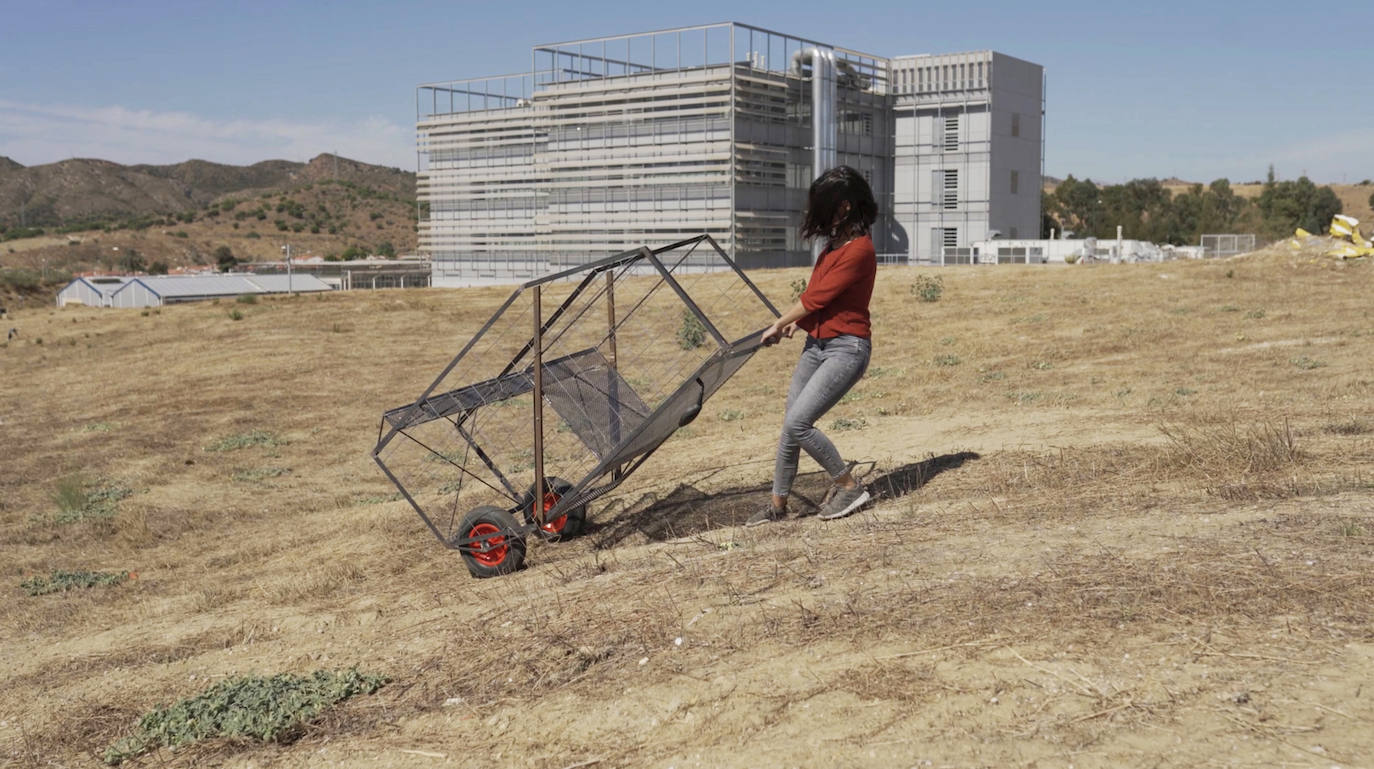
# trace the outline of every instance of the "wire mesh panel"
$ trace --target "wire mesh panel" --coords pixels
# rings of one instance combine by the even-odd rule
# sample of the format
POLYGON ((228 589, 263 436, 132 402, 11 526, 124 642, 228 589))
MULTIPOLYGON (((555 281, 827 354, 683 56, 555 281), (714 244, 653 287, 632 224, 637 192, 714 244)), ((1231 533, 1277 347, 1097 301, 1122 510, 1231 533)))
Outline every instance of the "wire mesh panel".
POLYGON ((538 525, 532 513, 540 467, 547 482, 564 488, 546 520, 611 490, 699 410, 701 406, 757 349, 759 335, 778 313, 708 235, 653 250, 643 247, 519 287, 416 401, 385 412, 374 457, 440 539, 453 547, 459 521, 470 511, 486 504, 514 512, 523 523, 538 525))

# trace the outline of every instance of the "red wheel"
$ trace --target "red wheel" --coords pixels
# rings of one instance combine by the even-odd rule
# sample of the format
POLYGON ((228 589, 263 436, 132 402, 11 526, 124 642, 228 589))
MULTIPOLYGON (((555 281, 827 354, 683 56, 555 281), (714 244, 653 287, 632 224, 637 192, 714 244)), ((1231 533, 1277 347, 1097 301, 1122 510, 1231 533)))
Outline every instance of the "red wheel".
POLYGON ((479 541, 478 546, 489 548, 484 551, 478 550, 472 552, 472 558, 485 567, 497 567, 504 561, 509 552, 509 547, 505 544, 504 537, 499 535, 501 530, 494 524, 486 522, 481 522, 472 527, 467 534, 467 538, 485 538, 479 541))
POLYGON ((455 538, 456 544, 471 574, 475 577, 482 578, 507 574, 521 568, 525 554, 525 542, 519 531, 519 523, 506 511, 492 506, 484 506, 475 509, 466 515, 459 527, 455 538))
MULTIPOLYGON (((574 537, 581 533, 585 525, 586 513, 586 505, 582 505, 565 511, 555 518, 546 521, 539 529, 541 536, 547 539, 557 539, 574 537)), ((551 477, 546 480, 541 512, 546 513, 553 509, 565 495, 571 492, 573 485, 560 478, 551 477)), ((535 500, 536 490, 532 487, 527 493, 521 505, 527 522, 533 524, 536 520, 537 504, 535 500)))

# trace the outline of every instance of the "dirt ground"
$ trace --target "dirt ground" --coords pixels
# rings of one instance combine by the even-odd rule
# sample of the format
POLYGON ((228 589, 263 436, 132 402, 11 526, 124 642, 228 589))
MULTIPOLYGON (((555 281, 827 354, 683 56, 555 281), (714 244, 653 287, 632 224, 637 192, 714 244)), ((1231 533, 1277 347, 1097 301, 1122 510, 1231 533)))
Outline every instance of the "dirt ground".
MULTIPOLYGON (((508 291, 503 289, 386 291, 168 307, 153 311, 26 309, 12 315, 21 337, 0 347, 0 590, 0 765, 89 766, 145 712, 229 676, 357 667, 392 679, 380 692, 345 702, 287 745, 215 741, 142 757, 135 766, 890 767, 1374 767, 1374 436, 1370 264, 1323 260, 1280 248, 1224 262, 949 269, 882 268, 874 304, 875 352, 869 375, 822 423, 847 457, 863 460, 878 503, 851 518, 823 523, 802 503, 791 520, 748 530, 738 525, 765 497, 795 342, 763 351, 629 482, 593 506, 590 533, 566 543, 532 543, 525 571, 479 582, 427 531, 369 459, 381 411, 413 400, 508 291), (128 489, 111 517, 56 523, 58 487, 76 476, 97 487, 128 489), (18 583, 54 569, 130 570, 137 577, 121 585, 28 597, 18 583), (912 288, 919 274, 943 279, 940 301, 920 302, 912 288)), ((779 301, 803 271, 753 275, 779 301)), ((807 459, 800 491, 818 498, 826 483, 807 459)))

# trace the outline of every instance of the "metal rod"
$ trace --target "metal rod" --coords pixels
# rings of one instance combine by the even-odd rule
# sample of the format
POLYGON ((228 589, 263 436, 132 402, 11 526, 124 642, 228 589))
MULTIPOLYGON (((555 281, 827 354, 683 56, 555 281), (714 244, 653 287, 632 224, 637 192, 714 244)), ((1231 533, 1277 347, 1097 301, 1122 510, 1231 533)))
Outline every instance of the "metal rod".
MULTIPOLYGON (((612 445, 618 444, 621 438, 621 426, 618 386, 619 386, 616 329, 617 324, 614 293, 615 273, 607 270, 606 277, 607 317, 608 325, 608 371, 609 421, 610 441, 612 445)), ((613 470, 613 476, 618 480, 617 473, 613 470)))
POLYGON ((534 366, 533 415, 534 455, 535 482, 533 487, 534 493, 533 513, 536 524, 541 527, 545 524, 543 504, 545 493, 543 437, 544 428, 543 419, 543 378, 542 374, 543 336, 544 330, 541 317, 541 286, 535 285, 533 289, 534 366))

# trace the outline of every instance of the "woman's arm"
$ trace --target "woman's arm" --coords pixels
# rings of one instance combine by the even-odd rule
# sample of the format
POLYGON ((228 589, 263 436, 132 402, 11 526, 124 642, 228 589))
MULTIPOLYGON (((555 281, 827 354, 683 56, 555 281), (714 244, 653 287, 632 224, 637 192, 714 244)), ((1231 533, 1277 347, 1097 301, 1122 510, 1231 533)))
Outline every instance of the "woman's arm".
POLYGON ((791 338, 796 329, 796 322, 811 313, 805 307, 799 298, 764 332, 761 338, 761 343, 767 345, 776 343, 780 337, 791 338))

